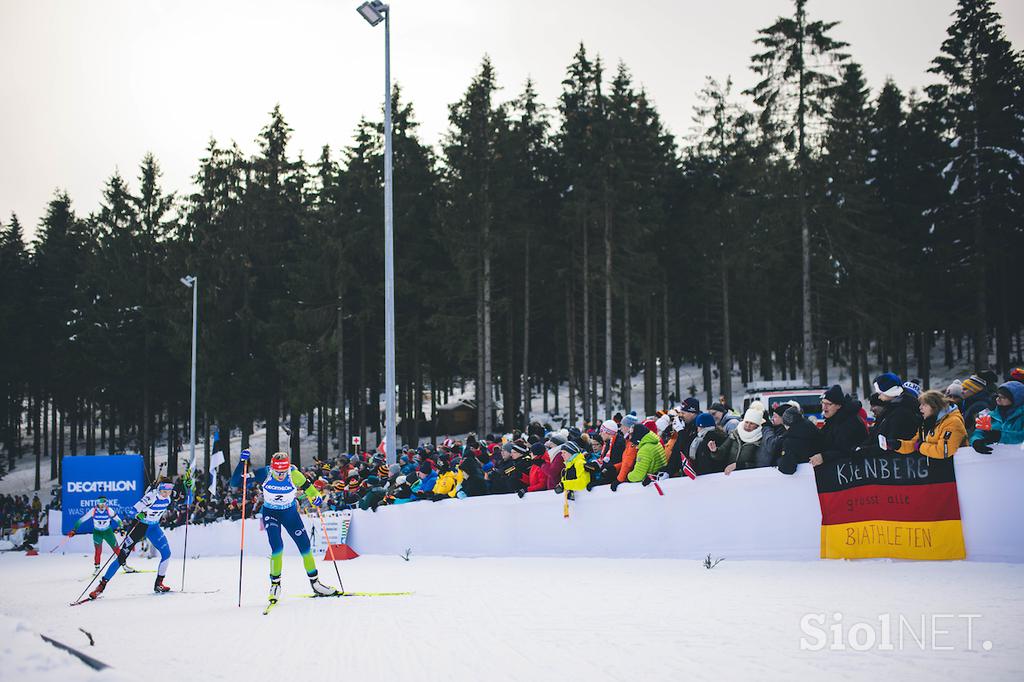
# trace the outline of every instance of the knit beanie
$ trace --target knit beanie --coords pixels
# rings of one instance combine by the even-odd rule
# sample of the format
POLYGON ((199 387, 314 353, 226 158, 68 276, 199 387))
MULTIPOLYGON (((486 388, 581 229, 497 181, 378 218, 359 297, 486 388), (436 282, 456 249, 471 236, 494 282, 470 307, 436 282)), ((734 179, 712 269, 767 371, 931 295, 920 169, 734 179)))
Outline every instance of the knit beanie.
POLYGON ((894 398, 902 394, 903 390, 903 383, 899 376, 893 373, 889 372, 876 377, 873 383, 873 387, 875 392, 894 398))
POLYGON ((621 426, 628 428, 634 427, 640 422, 636 414, 632 412, 629 413, 622 418, 621 426))
POLYGON ((952 382, 944 391, 947 397, 958 400, 963 397, 964 391, 963 383, 958 379, 952 382))
POLYGON ((618 429, 618 425, 612 420, 606 420, 601 424, 600 428, 600 432, 603 433, 614 434, 618 429))
POLYGON ((694 414, 700 414, 700 401, 694 397, 689 397, 684 400, 679 409, 683 412, 694 414))
POLYGON ((903 388, 907 391, 913 394, 914 397, 919 397, 923 390, 922 385, 918 381, 912 380, 908 380, 903 383, 903 388))
POLYGON ((782 415, 782 421, 784 426, 791 427, 802 418, 802 413, 797 407, 788 407, 782 415))
POLYGON ((774 404, 771 411, 780 417, 784 415, 786 411, 792 407, 795 408, 802 413, 802 410, 798 402, 790 400, 792 401, 788 401, 774 404))
POLYGON ((716 426, 716 422, 713 416, 706 412, 700 414, 696 417, 695 424, 697 428, 708 428, 716 426))
POLYGON ((755 401, 750 404, 743 417, 743 421, 761 425, 765 423, 764 412, 765 412, 763 404, 759 401, 755 401))
POLYGON ((962 392, 964 396, 970 396, 984 391, 987 387, 987 382, 975 373, 962 382, 962 392))
MULTIPOLYGON (((823 396, 823 400, 826 400, 834 404, 840 405, 844 403, 845 395, 840 385, 836 384, 828 389, 823 396)), ((899 391, 903 391, 901 387, 899 391)))

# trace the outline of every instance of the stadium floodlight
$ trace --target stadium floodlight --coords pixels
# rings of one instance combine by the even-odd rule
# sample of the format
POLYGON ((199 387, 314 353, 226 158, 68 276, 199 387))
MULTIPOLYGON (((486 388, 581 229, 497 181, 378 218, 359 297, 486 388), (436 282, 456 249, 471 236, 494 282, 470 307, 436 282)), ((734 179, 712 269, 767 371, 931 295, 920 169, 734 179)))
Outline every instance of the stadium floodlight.
POLYGON ((196 278, 192 276, 188 276, 180 278, 180 282, 191 289, 193 285, 196 280, 196 278))
POLYGON ((383 21, 389 7, 379 0, 373 0, 364 3, 357 8, 358 13, 373 27, 383 21))

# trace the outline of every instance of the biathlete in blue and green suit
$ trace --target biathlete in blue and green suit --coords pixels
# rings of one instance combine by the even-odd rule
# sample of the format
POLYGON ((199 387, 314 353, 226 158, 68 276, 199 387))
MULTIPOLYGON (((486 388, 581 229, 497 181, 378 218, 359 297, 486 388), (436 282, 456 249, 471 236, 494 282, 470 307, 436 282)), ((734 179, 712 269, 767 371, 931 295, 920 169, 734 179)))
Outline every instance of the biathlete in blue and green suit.
MULTIPOLYGON (((261 486, 263 501, 260 511, 271 549, 269 601, 273 603, 279 599, 283 549, 282 526, 287 532, 299 549, 313 592, 318 596, 331 596, 339 594, 338 590, 319 581, 317 567, 311 551, 310 541, 298 511, 296 497, 299 491, 303 492, 312 505, 319 507, 323 501, 317 490, 296 467, 292 466, 287 453, 279 452, 272 456, 270 465, 249 472, 248 476, 261 486)), ((250 450, 243 450, 230 482, 233 487, 241 487, 243 468, 251 455, 250 450)))

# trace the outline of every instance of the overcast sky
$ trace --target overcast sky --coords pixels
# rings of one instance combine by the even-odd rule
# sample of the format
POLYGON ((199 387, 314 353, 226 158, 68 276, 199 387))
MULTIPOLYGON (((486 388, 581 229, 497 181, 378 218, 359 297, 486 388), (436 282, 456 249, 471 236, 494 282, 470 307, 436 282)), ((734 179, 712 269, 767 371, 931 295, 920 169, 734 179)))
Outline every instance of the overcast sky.
MULTIPOLYGON (((187 191, 207 140, 236 141, 248 152, 276 102, 295 131, 291 150, 313 161, 323 144, 345 147, 360 116, 378 117, 383 95, 383 26, 372 29, 354 12, 358 0, 0 0, 0 222, 16 211, 31 236, 55 188, 67 189, 80 215, 96 209, 104 182, 116 168, 135 184, 138 163, 148 150, 157 155, 168 190, 187 191)), ((645 3, 602 0, 492 0, 460 3, 435 0, 392 0, 392 73, 415 106, 424 140, 435 145, 446 128, 447 105, 459 98, 486 52, 493 58, 505 99, 512 99, 531 75, 548 106, 555 103, 566 67, 581 40, 611 67, 623 60, 657 105, 667 126, 678 135, 688 133, 695 96, 706 76, 733 77, 739 91, 753 82, 748 64, 756 31, 792 9, 792 0, 649 0, 645 3)), ((811 18, 842 21, 833 34, 849 43, 874 92, 889 75, 906 91, 932 81, 926 70, 944 38, 956 0, 808 0, 811 18)), ((1024 1, 995 0, 1014 48, 1024 46, 1024 1)))

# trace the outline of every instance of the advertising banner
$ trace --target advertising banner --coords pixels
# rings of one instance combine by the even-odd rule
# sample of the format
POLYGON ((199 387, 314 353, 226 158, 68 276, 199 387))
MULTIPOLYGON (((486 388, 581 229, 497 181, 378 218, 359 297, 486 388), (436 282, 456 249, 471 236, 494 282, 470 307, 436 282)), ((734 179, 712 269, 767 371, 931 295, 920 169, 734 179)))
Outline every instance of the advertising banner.
MULTIPOLYGON (((134 514, 132 507, 144 495, 144 463, 141 455, 109 455, 105 456, 65 456, 62 460, 62 533, 67 533, 78 519, 94 506, 99 497, 106 497, 109 505, 125 520, 130 519, 134 514)), ((79 527, 79 533, 92 532, 91 519, 79 527)))

